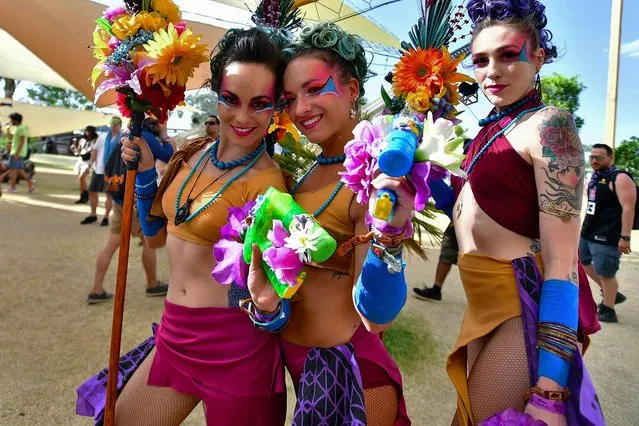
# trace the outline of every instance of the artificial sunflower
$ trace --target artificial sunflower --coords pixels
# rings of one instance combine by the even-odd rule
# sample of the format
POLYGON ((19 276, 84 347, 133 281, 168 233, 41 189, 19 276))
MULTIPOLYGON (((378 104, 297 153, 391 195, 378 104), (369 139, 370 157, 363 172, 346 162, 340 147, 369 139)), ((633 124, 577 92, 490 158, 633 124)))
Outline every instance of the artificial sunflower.
POLYGON ((137 20, 135 16, 126 15, 122 15, 114 21, 111 27, 113 34, 121 40, 124 40, 136 34, 140 28, 140 24, 137 20))
POLYGON ((465 54, 460 54, 457 58, 452 59, 446 47, 443 45, 441 49, 442 53, 442 57, 441 61, 442 65, 440 71, 443 80, 443 84, 446 88, 449 94, 448 101, 453 105, 457 105, 459 102, 459 95, 457 92, 457 85, 462 82, 474 82, 474 79, 467 75, 457 72, 457 66, 461 63, 465 56, 465 54))
POLYGON ((99 77, 103 72, 103 66, 105 63, 107 58, 112 54, 112 50, 109 46, 110 35, 104 30, 98 26, 93 33, 93 42, 94 40, 93 53, 94 57, 99 61, 94 67, 91 74, 91 83, 94 88, 99 77))
POLYGON ((167 19, 170 23, 176 24, 181 21, 181 14, 178 8, 172 0, 152 0, 151 5, 151 9, 158 12, 161 16, 167 19))
POLYGON ((154 38, 144 45, 149 57, 155 60, 154 64, 148 67, 147 74, 152 84, 162 81, 168 85, 176 85, 185 86, 187 79, 193 76, 194 70, 200 63, 209 61, 205 53, 207 46, 199 42, 202 36, 195 35, 188 29, 179 35, 171 22, 167 30, 162 29, 154 34, 154 38))
POLYGON ((150 12, 142 11, 135 15, 135 18, 140 25, 142 29, 150 31, 155 32, 162 28, 166 28, 166 20, 157 12, 150 12))
POLYGON ((417 91, 420 86, 427 86, 432 93, 434 88, 433 85, 437 86, 437 92, 441 91, 441 76, 439 75, 442 64, 442 51, 433 48, 425 49, 420 48, 414 49, 412 48, 403 54, 393 71, 393 90, 395 95, 399 97, 417 91))

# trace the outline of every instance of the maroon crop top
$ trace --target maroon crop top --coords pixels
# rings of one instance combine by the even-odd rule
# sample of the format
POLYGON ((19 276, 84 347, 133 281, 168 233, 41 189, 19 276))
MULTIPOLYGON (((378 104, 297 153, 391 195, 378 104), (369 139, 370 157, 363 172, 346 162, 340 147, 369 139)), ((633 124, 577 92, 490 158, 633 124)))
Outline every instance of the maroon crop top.
MULTIPOLYGON (((483 211, 496 222, 502 226, 520 235, 530 238, 539 238, 539 212, 537 191, 533 166, 525 161, 513 147, 505 136, 499 136, 475 164, 468 179, 478 204, 483 211)), ((467 156, 461 167, 466 170, 474 157, 492 137, 511 122, 522 110, 532 108, 540 103, 534 101, 524 105, 503 118, 496 124, 490 123, 483 127, 467 149, 467 156)), ((452 184, 458 196, 465 181, 457 177, 453 177, 452 184)))

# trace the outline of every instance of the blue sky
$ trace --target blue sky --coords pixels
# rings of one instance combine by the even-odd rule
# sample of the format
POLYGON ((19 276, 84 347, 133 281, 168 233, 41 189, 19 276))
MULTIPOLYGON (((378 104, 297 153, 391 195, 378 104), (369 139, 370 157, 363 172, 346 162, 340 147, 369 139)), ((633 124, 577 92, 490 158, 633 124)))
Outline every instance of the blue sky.
MULTIPOLYGON (((576 113, 586 121, 579 134, 584 144, 603 143, 606 99, 611 9, 611 0, 545 0, 549 29, 553 32, 555 44, 563 55, 557 62, 542 67, 542 76, 556 72, 569 76, 579 74, 582 82, 587 86, 580 96, 581 107, 576 113)), ((620 67, 616 143, 635 135, 639 136, 639 87, 639 29, 636 22, 639 17, 639 0, 624 0, 622 32, 622 52, 620 67)), ((416 21, 418 14, 418 4, 416 0, 403 0, 368 13, 372 18, 402 39, 407 39, 410 26, 416 21)), ((480 95, 482 101, 470 107, 477 117, 484 117, 490 111, 490 104, 480 95)), ((367 96, 371 97, 380 92, 381 77, 376 77, 367 84, 367 96)), ((465 119, 463 124, 472 135, 477 128, 475 118, 466 112, 460 118, 465 119)), ((384 74, 391 69, 375 66, 374 71, 384 74)), ((354 4, 363 7, 363 0, 356 0, 354 4)), ((385 62, 380 57, 373 62, 385 62)))

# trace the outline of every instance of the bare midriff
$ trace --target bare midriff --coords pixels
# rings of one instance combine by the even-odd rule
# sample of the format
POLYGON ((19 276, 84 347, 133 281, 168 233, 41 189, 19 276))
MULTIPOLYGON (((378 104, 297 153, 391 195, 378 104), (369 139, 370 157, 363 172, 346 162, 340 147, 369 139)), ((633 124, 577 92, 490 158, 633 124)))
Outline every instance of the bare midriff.
POLYGON ((353 277, 349 275, 336 275, 332 270, 308 267, 304 268, 307 273, 307 278, 291 301, 292 311, 289 323, 282 333, 283 338, 295 344, 310 347, 331 347, 349 342, 361 322, 360 318, 355 309, 352 298, 353 277))
POLYGON ((520 235, 503 227, 484 212, 476 201, 470 182, 465 182, 453 210, 454 225, 460 253, 472 253, 502 259, 513 259, 525 256, 529 254, 535 254, 535 242, 531 239, 520 235))
POLYGON ((166 243, 167 252, 169 260, 169 270, 170 284, 166 299, 172 303, 192 308, 205 307, 228 307, 228 287, 220 285, 211 276, 211 271, 215 264, 211 246, 197 244, 181 239, 169 234, 166 243))

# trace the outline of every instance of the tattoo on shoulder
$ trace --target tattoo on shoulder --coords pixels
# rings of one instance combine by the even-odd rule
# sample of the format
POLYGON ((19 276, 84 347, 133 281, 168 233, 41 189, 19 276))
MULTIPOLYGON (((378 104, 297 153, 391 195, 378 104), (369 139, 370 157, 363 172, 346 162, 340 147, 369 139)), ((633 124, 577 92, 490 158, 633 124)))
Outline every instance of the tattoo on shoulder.
POLYGON ((567 275, 567 278, 569 282, 577 286, 579 285, 579 277, 577 272, 573 271, 572 273, 567 275))
POLYGON ((544 117, 539 128, 542 148, 542 157, 548 159, 548 165, 542 168, 545 174, 544 189, 539 196, 540 211, 559 217, 565 223, 578 218, 581 211, 584 183, 584 154, 582 145, 578 136, 574 120, 571 114, 557 109, 551 109, 549 114, 544 117))
POLYGON ((332 278, 335 279, 337 278, 338 279, 342 277, 342 276, 346 276, 349 274, 345 273, 336 271, 333 271, 333 273, 332 278))

